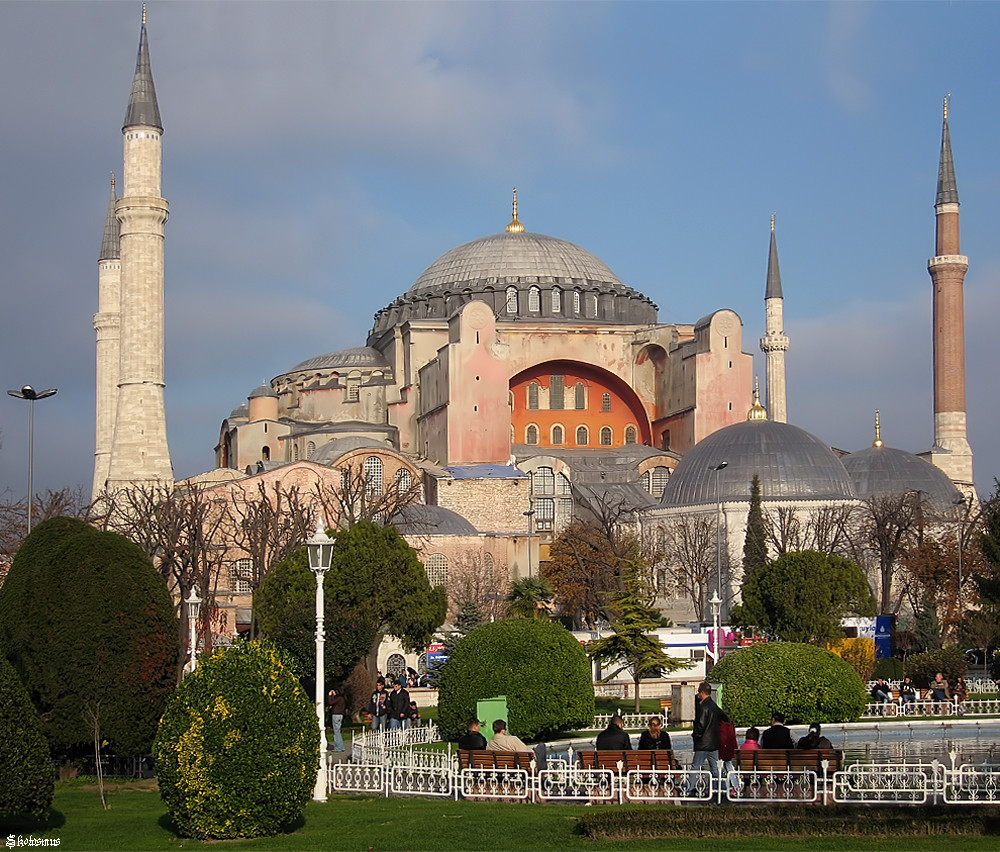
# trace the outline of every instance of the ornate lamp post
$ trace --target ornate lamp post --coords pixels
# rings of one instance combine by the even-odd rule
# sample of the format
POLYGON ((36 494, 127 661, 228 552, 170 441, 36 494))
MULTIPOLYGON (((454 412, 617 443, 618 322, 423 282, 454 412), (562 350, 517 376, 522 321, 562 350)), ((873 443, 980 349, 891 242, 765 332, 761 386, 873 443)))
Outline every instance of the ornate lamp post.
POLYGON ((194 671, 197 665, 197 621, 200 615, 201 601, 197 594, 195 587, 192 585, 189 595, 185 602, 187 609, 187 615, 189 630, 189 643, 190 653, 188 665, 188 672, 190 673, 194 671))
POLYGON ((710 601, 713 617, 713 665, 719 661, 720 640, 719 633, 719 620, 722 601, 717 590, 710 601))
POLYGON ((324 625, 324 590, 323 586, 325 575, 331 567, 334 543, 324 531, 321 520, 317 520, 316 533, 306 542, 310 567, 316 577, 316 707, 320 736, 320 750, 319 765, 313 795, 313 801, 323 802, 327 801, 327 787, 326 768, 327 746, 325 723, 325 672, 324 649, 325 638, 324 625))
POLYGON ((723 461, 719 464, 710 469, 715 472, 715 478, 717 505, 717 582, 716 597, 721 597, 722 576, 721 565, 721 496, 719 478, 720 471, 728 466, 728 461, 723 461))
POLYGON ((32 529, 33 511, 33 409, 34 401, 50 397, 57 393, 57 389, 53 388, 42 391, 35 391, 31 385, 25 385, 19 390, 8 390, 8 394, 14 397, 29 400, 29 437, 28 460, 28 491, 27 514, 27 532, 29 535, 32 529))
POLYGON ((535 513, 535 509, 530 509, 522 514, 527 518, 528 525, 526 542, 528 558, 529 578, 532 578, 532 535, 533 517, 535 513))

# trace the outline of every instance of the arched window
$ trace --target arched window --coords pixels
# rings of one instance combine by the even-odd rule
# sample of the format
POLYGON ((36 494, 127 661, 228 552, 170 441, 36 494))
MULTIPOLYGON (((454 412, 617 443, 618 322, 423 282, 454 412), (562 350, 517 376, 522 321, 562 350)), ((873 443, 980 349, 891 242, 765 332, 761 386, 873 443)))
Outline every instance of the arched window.
POLYGON ((409 493, 413 484, 411 472, 405 468, 400 468, 395 475, 395 486, 397 494, 404 495, 409 493))
POLYGON ((266 445, 262 447, 262 459, 266 461, 270 460, 270 447, 266 445))
POLYGON ((579 446, 586 446, 589 442, 589 434, 586 426, 579 426, 576 431, 576 444, 579 446))
POLYGON ((365 493, 369 496, 376 496, 382 494, 383 490, 383 469, 382 460, 378 457, 372 456, 365 459, 363 466, 363 473, 365 484, 365 493))
POLYGON ((484 579, 488 590, 492 587, 494 580, 494 559, 492 554, 488 553, 484 555, 484 579))
POLYGON ((603 426, 600 431, 600 444, 603 446, 611 446, 613 441, 613 432, 610 426, 603 426))
POLYGON ((306 458, 311 459, 314 454, 316 449, 316 445, 314 441, 308 441, 306 448, 306 458))
POLYGON ((539 386, 537 382, 531 382, 528 386, 527 398, 528 400, 528 410, 537 410, 539 406, 539 386))
POLYGON ((538 428, 534 425, 529 425, 526 430, 525 443, 529 445, 538 445, 538 428))
POLYGON ((293 443, 292 449, 293 461, 298 461, 300 457, 299 447, 297 443, 293 443))
POLYGON ((509 314, 517 314, 518 310, 518 291, 516 287, 511 286, 506 289, 506 312, 509 314))
POLYGON ((361 383, 360 378, 350 377, 346 379, 346 393, 345 398, 347 402, 355 402, 359 401, 360 395, 360 387, 361 383))
POLYGON ((560 425, 554 425, 552 428, 552 444, 557 446, 564 444, 564 428, 560 425))
POLYGON ((602 412, 611 412, 611 397, 610 393, 604 393, 602 396, 602 412))
POLYGON ((406 667, 405 657, 397 652, 388 657, 386 665, 387 673, 395 677, 403 673, 406 667))
POLYGON ((552 410, 564 410, 564 375, 551 375, 549 387, 549 408, 552 410))
POLYGON ((631 425, 626 427, 625 434, 625 443, 628 444, 633 443, 631 444, 637 443, 637 431, 635 427, 631 425))
POLYGON ((652 469, 651 486, 650 493, 657 498, 661 498, 665 489, 671 473, 670 469, 664 466, 658 466, 652 469))
POLYGON ((553 314, 559 314, 562 310, 562 296, 561 291, 558 287, 554 287, 551 292, 551 308, 553 314))
POLYGON ((598 304, 597 295, 593 293, 589 293, 587 296, 587 315, 590 317, 596 318, 597 314, 597 308, 598 304))
POLYGON ((341 479, 340 487, 342 492, 346 493, 350 491, 351 483, 351 471, 347 468, 340 469, 341 479))
POLYGON ((427 558, 426 566, 426 570, 429 582, 431 586, 447 586, 448 574, 448 562, 447 557, 441 554, 433 554, 427 558))
POLYGON ((531 490, 533 495, 553 495, 555 487, 555 476, 552 467, 543 466, 536 469, 531 476, 531 490))
POLYGON ((586 410, 586 388, 582 382, 577 382, 575 386, 575 409, 580 410, 586 410))
POLYGON ((540 312, 540 289, 536 286, 529 287, 528 298, 528 310, 531 312, 540 312))
POLYGON ((581 295, 579 291, 574 290, 572 295, 572 299, 573 313, 577 315, 581 314, 581 295))

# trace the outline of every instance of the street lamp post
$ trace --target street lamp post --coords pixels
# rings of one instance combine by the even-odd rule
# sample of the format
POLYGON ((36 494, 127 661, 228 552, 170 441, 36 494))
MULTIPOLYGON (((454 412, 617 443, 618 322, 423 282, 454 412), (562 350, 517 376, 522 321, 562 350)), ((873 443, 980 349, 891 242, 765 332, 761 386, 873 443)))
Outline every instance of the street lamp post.
POLYGON ((723 461, 711 469, 715 472, 717 507, 717 583, 716 596, 721 599, 722 575, 721 564, 722 566, 721 535, 721 496, 719 478, 720 472, 728 466, 728 461, 723 461))
POLYGON ((187 614, 189 630, 189 646, 190 652, 188 666, 188 672, 190 673, 194 671, 197 665, 197 621, 200 615, 201 601, 193 584, 192 586, 189 595, 185 602, 187 609, 187 614))
POLYGON ((528 510, 522 514, 527 518, 528 524, 527 537, 526 541, 528 561, 528 575, 530 579, 532 576, 532 535, 533 531, 532 527, 533 517, 536 512, 532 509, 528 510))
POLYGON ((27 514, 27 531, 29 535, 32 528, 33 504, 33 409, 34 401, 50 397, 57 393, 57 389, 53 388, 42 391, 35 391, 31 385, 25 385, 19 390, 8 390, 8 394, 14 397, 29 400, 29 437, 28 460, 28 491, 27 514))
POLYGON ((310 567, 316 578, 316 709, 320 735, 319 765, 313 795, 313 801, 323 802, 327 801, 327 788, 326 767, 327 747, 325 718, 324 603, 324 578, 331 565, 334 546, 334 542, 324 531, 321 521, 317 520, 316 534, 306 542, 310 567))
POLYGON ((713 616, 713 665, 719 661, 720 638, 719 633, 720 626, 719 621, 722 601, 717 590, 709 602, 711 607, 713 616))

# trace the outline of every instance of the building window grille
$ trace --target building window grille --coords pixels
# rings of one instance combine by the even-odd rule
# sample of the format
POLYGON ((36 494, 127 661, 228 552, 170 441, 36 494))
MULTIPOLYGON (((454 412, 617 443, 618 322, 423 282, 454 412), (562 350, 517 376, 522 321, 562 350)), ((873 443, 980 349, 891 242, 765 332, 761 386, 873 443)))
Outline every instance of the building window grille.
POLYGON ((555 425, 552 429, 552 444, 557 446, 564 444, 564 431, 562 425, 555 425))
POLYGON ((527 397, 529 410, 537 410, 539 407, 539 386, 537 382, 531 382, 528 386, 527 397))
POLYGON ((405 495, 409 493, 412 487, 413 482, 411 472, 405 468, 400 468, 395 475, 395 486, 398 495, 405 495))
POLYGON ((596 294, 588 294, 587 299, 587 315, 592 318, 596 318, 597 314, 598 301, 596 294))
POLYGON ((548 531, 553 529, 553 525, 555 512, 555 503, 554 499, 546 497, 536 499, 533 504, 535 511, 534 519, 535 523, 535 529, 539 531, 548 531))
POLYGON ((401 654, 395 653, 389 656, 386 663, 387 674, 397 677, 403 673, 406 667, 405 657, 401 654))
POLYGON ((569 479, 563 474, 561 473, 556 476, 557 490, 557 494, 565 496, 570 496, 572 493, 571 485, 569 479))
POLYGON ((533 472, 531 480, 533 495, 552 495, 555 491, 555 476, 552 467, 539 467, 533 472))
POLYGON ((534 425, 529 425, 526 430, 526 434, 525 443, 529 445, 538 445, 538 428, 534 425))
POLYGON ((365 484, 365 492, 368 497, 377 496, 383 493, 383 467, 382 460, 378 457, 372 456, 365 459, 363 466, 363 473, 365 484))
POLYGON ((494 581, 494 559, 492 554, 488 553, 484 555, 484 579, 488 590, 491 589, 494 581))
POLYGON ((536 286, 529 287, 528 298, 528 310, 536 313, 540 311, 540 289, 536 286))
POLYGON ((562 296, 561 291, 558 287, 554 287, 551 292, 551 308, 553 314, 559 314, 562 310, 562 296))
POLYGON ((564 410, 564 377, 561 375, 551 375, 549 389, 549 408, 552 410, 564 410))
POLYGON ((637 443, 637 431, 635 427, 629 424, 625 431, 625 444, 632 444, 637 443))
POLYGON ((586 410, 586 390, 585 385, 581 382, 577 382, 574 389, 575 399, 574 397, 575 410, 586 410))
POLYGON ((506 312, 509 314, 517 314, 518 310, 518 292, 516 287, 511 286, 506 289, 506 312))
POLYGON ((230 588, 234 594, 250 594, 252 591, 252 561, 247 558, 237 560, 230 565, 230 588))
POLYGON ((572 297, 573 301, 573 313, 577 315, 581 314, 581 295, 579 291, 573 291, 572 297))
POLYGON ((306 448, 306 459, 312 459, 316 449, 316 445, 314 441, 308 441, 306 448))
POLYGON ((586 426, 579 426, 576 431, 576 444, 579 446, 585 446, 589 444, 589 434, 586 426))
POLYGON ((607 426, 601 428, 600 433, 600 444, 603 446, 611 446, 613 441, 613 433, 611 428, 607 426))
POLYGON ((657 498, 661 498, 668 482, 671 473, 670 469, 664 466, 657 466, 652 471, 650 493, 657 498))
POLYGON ((351 378, 346 381, 346 402, 358 402, 360 398, 360 379, 351 378))
POLYGON ((610 393, 604 393, 602 396, 602 412, 607 413, 611 411, 611 397, 610 393))
POLYGON ((441 554, 432 554, 428 559, 426 563, 426 570, 429 582, 431 586, 447 586, 448 574, 448 562, 447 557, 441 554))

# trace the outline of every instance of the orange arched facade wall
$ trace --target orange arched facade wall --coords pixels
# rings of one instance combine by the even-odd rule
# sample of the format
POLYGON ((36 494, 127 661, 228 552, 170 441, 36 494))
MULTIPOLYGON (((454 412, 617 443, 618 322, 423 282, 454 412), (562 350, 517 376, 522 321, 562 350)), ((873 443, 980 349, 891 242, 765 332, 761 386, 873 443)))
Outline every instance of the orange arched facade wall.
POLYGON ((635 427, 636 443, 649 445, 651 441, 650 425, 642 402, 627 384, 612 374, 585 364, 569 361, 551 361, 526 369, 512 378, 510 385, 512 408, 511 419, 514 443, 548 447, 559 446, 567 448, 579 447, 624 446, 627 428, 635 427), (553 376, 563 376, 563 403, 561 408, 552 408, 553 376), (585 445, 577 442, 577 433, 581 426, 586 427, 588 439, 585 445), (601 429, 611 428, 611 444, 601 444, 601 429), (538 408, 531 408, 532 383, 537 385, 538 408), (577 408, 577 384, 583 384, 583 408, 577 408), (562 443, 553 442, 553 429, 562 426, 562 443), (537 430, 537 441, 528 440, 531 426, 537 430), (605 394, 609 396, 605 407, 605 394))

